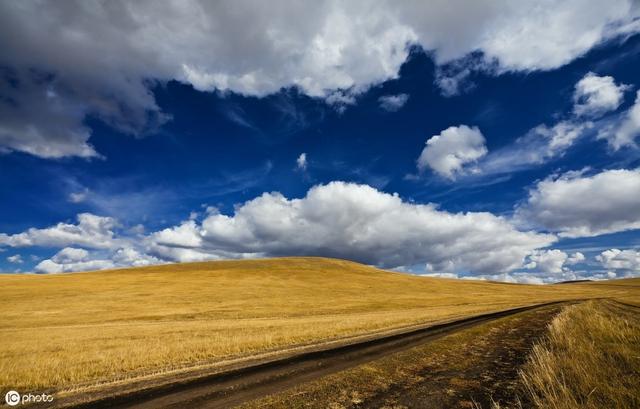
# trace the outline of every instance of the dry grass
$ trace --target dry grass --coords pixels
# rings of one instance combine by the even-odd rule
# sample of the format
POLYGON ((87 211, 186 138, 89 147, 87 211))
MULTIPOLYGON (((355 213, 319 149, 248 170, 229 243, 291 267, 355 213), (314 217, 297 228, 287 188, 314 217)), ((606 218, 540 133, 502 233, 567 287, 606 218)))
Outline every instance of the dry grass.
POLYGON ((640 285, 639 280, 630 280, 627 286, 598 287, 593 285, 530 286, 425 278, 383 271, 347 261, 313 258, 273 259, 181 264, 99 272, 43 276, 29 275, 0 277, 0 389, 34 390, 47 389, 63 390, 204 364, 299 345, 314 343, 412 324, 438 321, 520 305, 559 299, 604 296, 631 297, 640 285))
POLYGON ((522 370, 521 377, 534 407, 548 409, 586 409, 607 408, 630 409, 640 407, 640 311, 630 307, 622 307, 613 303, 593 301, 569 307, 556 317, 550 326, 548 336, 533 348, 529 361, 522 370))

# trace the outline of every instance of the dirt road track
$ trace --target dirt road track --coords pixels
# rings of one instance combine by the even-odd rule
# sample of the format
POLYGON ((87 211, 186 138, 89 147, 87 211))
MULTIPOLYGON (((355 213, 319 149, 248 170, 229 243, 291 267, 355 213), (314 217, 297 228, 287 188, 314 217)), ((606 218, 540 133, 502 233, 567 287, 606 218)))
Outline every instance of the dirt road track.
POLYGON ((561 302, 553 302, 511 309, 493 313, 479 315, 447 323, 429 326, 405 332, 326 350, 305 353, 295 356, 177 383, 170 384, 78 404, 63 405, 59 407, 76 408, 227 408, 280 391, 311 380, 374 360, 442 337, 461 330, 493 320, 561 302))

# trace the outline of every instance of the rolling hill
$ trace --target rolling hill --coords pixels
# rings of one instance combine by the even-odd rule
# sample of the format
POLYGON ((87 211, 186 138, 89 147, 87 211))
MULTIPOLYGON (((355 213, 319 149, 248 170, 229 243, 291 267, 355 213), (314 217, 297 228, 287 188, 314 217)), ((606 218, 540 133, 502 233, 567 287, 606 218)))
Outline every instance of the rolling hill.
POLYGON ((613 285, 590 283, 561 286, 536 286, 422 277, 381 270, 344 260, 301 257, 178 264, 95 272, 54 275, 0 275, 0 387, 69 390, 156 374, 218 364, 253 355, 269 353, 421 323, 434 322, 517 306, 553 300, 612 296, 629 300, 636 299, 640 280, 619 280, 613 285))

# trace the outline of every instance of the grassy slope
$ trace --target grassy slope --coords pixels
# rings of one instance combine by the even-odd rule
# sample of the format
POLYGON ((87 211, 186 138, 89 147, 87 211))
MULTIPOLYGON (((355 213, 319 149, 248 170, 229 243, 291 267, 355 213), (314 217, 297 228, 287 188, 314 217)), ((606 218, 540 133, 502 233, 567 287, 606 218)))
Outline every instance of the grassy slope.
POLYGON ((284 258, 278 259, 194 263, 88 273, 41 276, 0 276, 0 387, 62 389, 93 382, 104 382, 261 352, 422 322, 430 322, 513 306, 556 299, 610 295, 631 298, 640 283, 631 279, 625 286, 604 286, 576 284, 560 286, 527 286, 418 277, 382 271, 347 261, 315 258, 284 258))
POLYGON ((579 409, 613 408, 628 409, 640 407, 640 361, 638 354, 640 347, 640 310, 634 307, 627 307, 604 301, 593 301, 569 307, 555 318, 545 339, 535 346, 521 376, 535 408, 546 409, 579 409))

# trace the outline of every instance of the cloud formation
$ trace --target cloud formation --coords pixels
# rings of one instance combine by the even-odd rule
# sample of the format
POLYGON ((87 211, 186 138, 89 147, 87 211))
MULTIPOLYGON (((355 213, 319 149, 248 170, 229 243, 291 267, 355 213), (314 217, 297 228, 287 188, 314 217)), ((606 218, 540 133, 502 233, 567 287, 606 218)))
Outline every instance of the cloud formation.
POLYGON ((581 252, 577 252, 570 255, 558 249, 552 249, 550 250, 536 250, 528 257, 529 263, 525 264, 525 268, 551 274, 560 274, 569 270, 567 266, 577 264, 585 260, 585 256, 581 252))
POLYGON ((307 156, 304 152, 300 154, 296 160, 296 165, 298 169, 302 170, 306 170, 307 168, 307 156))
POLYGON ((598 135, 598 139, 606 139, 610 148, 616 151, 624 147, 637 147, 636 139, 640 134, 640 91, 638 91, 635 100, 634 105, 626 111, 614 122, 600 131, 598 135))
POLYGON ((341 2, 331 0, 303 3, 281 0, 263 2, 247 0, 230 3, 193 0, 176 2, 138 1, 75 1, 61 2, 1 2, 0 7, 0 67, 0 124, 0 147, 6 151, 20 151, 47 158, 74 156, 89 158, 99 156, 89 141, 92 131, 83 124, 87 117, 98 118, 124 133, 138 135, 150 132, 169 119, 158 107, 151 89, 157 84, 176 79, 203 91, 228 91, 261 97, 291 86, 310 96, 341 104, 348 103, 371 86, 396 77, 413 44, 432 51, 438 66, 462 59, 473 51, 483 54, 478 64, 496 66, 493 72, 547 70, 562 66, 606 40, 640 31, 637 9, 630 0, 544 2, 529 0, 516 3, 505 0, 491 2, 463 1, 454 8, 444 1, 397 3, 386 0, 341 2))
POLYGON ((98 216, 88 213, 82 213, 77 216, 78 224, 60 223, 52 227, 41 229, 31 228, 24 232, 11 235, 0 233, 0 246, 19 247, 39 246, 44 247, 62 247, 75 245, 90 248, 112 248, 118 245, 118 241, 114 235, 114 229, 117 224, 115 218, 98 216))
POLYGON ((418 170, 422 172, 426 169, 430 168, 439 175, 448 179, 453 180, 460 174, 464 173, 464 166, 475 162, 486 154, 487 150, 484 137, 477 127, 469 127, 465 125, 448 127, 439 134, 431 137, 427 142, 417 161, 418 170))
POLYGON ((65 247, 49 259, 43 260, 35 266, 35 272, 48 274, 70 272, 100 270, 136 266, 143 266, 162 263, 163 261, 147 254, 143 254, 132 248, 128 247, 120 248, 115 251, 104 254, 93 252, 80 248, 65 247))
POLYGON ((594 236, 640 228, 640 170, 621 170, 604 171, 591 176, 586 176, 580 172, 570 172, 557 176, 553 176, 538 183, 530 191, 526 202, 517 208, 514 216, 521 224, 543 228, 569 238, 594 236))
POLYGON ((624 91, 630 87, 623 84, 616 84, 614 78, 609 76, 599 76, 588 72, 575 86, 572 112, 551 125, 541 124, 531 129, 512 143, 491 152, 479 161, 476 174, 486 175, 508 173, 542 164, 561 157, 580 140, 591 135, 601 139, 607 139, 611 147, 616 150, 623 146, 635 146, 634 139, 640 132, 640 96, 632 108, 625 112, 602 116, 616 110, 621 104, 624 98, 624 91))
POLYGON ((378 101, 381 108, 385 110, 390 112, 394 112, 399 110, 405 105, 409 98, 409 94, 398 94, 394 95, 386 95, 379 98, 378 101))
POLYGON ((235 208, 234 215, 225 215, 213 210, 201 222, 191 219, 172 227, 146 235, 133 236, 125 231, 114 230, 115 220, 88 214, 78 215, 78 224, 61 223, 49 228, 28 230, 22 233, 0 236, 0 246, 21 247, 36 246, 62 249, 53 257, 38 264, 36 270, 40 272, 62 272, 159 263, 165 261, 192 261, 225 258, 244 258, 293 255, 311 255, 344 258, 388 268, 422 264, 432 273, 452 273, 467 271, 476 274, 506 272, 522 267, 524 259, 536 249, 545 247, 557 240, 555 236, 517 230, 508 220, 489 213, 470 212, 453 214, 439 209, 433 204, 415 204, 403 201, 398 195, 381 192, 369 186, 340 182, 312 187, 304 198, 288 199, 279 193, 266 193, 235 208))
POLYGON ((604 251, 599 255, 595 257, 601 264, 605 268, 614 273, 614 276, 627 276, 633 273, 640 273, 640 251, 631 249, 627 250, 614 249, 604 251))
POLYGON ((19 254, 15 254, 17 255, 9 256, 6 258, 8 262, 15 264, 22 264, 23 262, 22 256, 19 254))
POLYGON ((555 240, 554 236, 518 231, 505 220, 488 213, 450 213, 439 210, 432 204, 421 205, 404 202, 398 196, 381 192, 369 186, 338 182, 312 187, 305 197, 300 199, 288 199, 278 193, 267 193, 236 207, 234 215, 211 214, 199 225, 192 220, 157 233, 150 237, 156 255, 169 258, 180 257, 184 253, 190 259, 195 255, 249 257, 262 256, 311 255, 344 258, 389 268, 405 265, 426 264, 431 272, 444 272, 466 270, 477 272, 509 271, 521 266, 524 258, 534 249, 546 246, 555 240))
POLYGON ((579 116, 598 116, 617 109, 623 101, 624 93, 629 87, 623 84, 617 85, 612 76, 599 76, 591 72, 587 74, 576 84, 573 98, 574 102, 574 113, 579 116))

